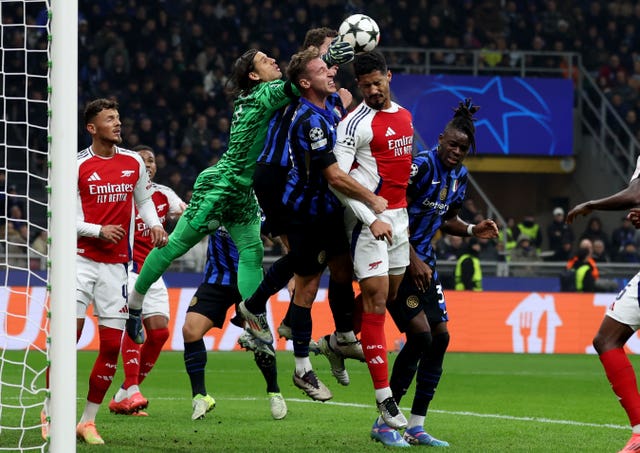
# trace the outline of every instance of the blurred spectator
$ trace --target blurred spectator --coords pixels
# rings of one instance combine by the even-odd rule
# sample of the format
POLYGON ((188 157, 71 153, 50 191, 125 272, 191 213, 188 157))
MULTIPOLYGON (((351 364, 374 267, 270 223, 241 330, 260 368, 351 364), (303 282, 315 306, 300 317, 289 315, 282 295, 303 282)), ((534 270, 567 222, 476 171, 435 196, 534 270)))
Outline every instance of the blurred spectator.
POLYGON ((565 223, 565 214, 564 209, 560 207, 554 208, 552 213, 553 217, 552 221, 547 228, 547 236, 549 248, 555 254, 550 257, 550 261, 566 261, 569 257, 563 257, 563 244, 566 242, 573 243, 574 239, 574 234, 572 229, 569 225, 565 223))
POLYGON ((592 256, 594 260, 598 263, 607 263, 611 261, 611 258, 609 254, 603 241, 599 239, 593 240, 593 249, 592 256))
MULTIPOLYGON (((510 259, 511 263, 537 263, 543 261, 540 257, 534 242, 526 233, 520 233, 517 240, 516 247, 510 252, 510 259)), ((514 276, 531 276, 535 275, 535 267, 524 265, 517 265, 512 268, 511 273, 514 276)))
POLYGON ((498 247, 497 243, 497 239, 491 239, 477 238, 478 242, 480 246, 480 250, 478 256, 481 261, 501 261, 502 257, 500 256, 498 247))
POLYGON ((637 244, 633 241, 629 241, 624 243, 621 251, 617 255, 616 261, 624 263, 640 263, 640 256, 638 252, 637 244))
POLYGON ((466 251, 458 258, 454 272, 455 286, 455 290, 463 290, 482 291, 482 271, 480 263, 479 255, 481 248, 480 244, 476 238, 472 237, 466 247, 466 251))
POLYGON ((476 206, 473 198, 466 198, 464 201, 462 206, 459 211, 459 217, 464 221, 471 224, 474 220, 474 218, 479 212, 476 206))
MULTIPOLYGON (((593 244, 591 240, 587 239, 582 239, 579 246, 578 251, 574 257, 568 261, 566 268, 570 272, 564 276, 566 280, 573 274, 575 291, 582 292, 614 292, 618 290, 618 284, 613 280, 601 278, 596 262, 592 256, 593 250, 593 244)), ((565 291, 569 288, 568 284, 572 282, 565 282, 565 291)))
POLYGON ((515 226, 514 235, 516 238, 520 238, 520 235, 525 235, 531 242, 534 248, 539 252, 542 246, 543 239, 543 235, 541 226, 536 222, 534 215, 529 214, 524 217, 522 221, 515 226))
POLYGON ((625 261, 622 257, 625 253, 625 248, 627 244, 632 244, 638 247, 638 233, 631 221, 626 216, 621 218, 621 225, 612 232, 611 241, 611 248, 613 255, 613 259, 616 261, 625 261))
POLYGON ((444 234, 436 243, 436 255, 438 260, 445 261, 456 261, 464 249, 465 245, 463 237, 444 234))
POLYGON ((14 204, 9 207, 8 219, 8 223, 11 227, 11 232, 15 234, 20 237, 21 241, 25 243, 29 240, 29 236, 28 223, 24 217, 22 208, 20 204, 14 204))
POLYGON ((48 256, 48 234, 47 230, 40 230, 31 243, 31 246, 36 252, 45 257, 48 256))
POLYGON ((589 239, 591 243, 598 238, 604 242, 606 248, 609 249, 610 242, 607 234, 603 230, 602 222, 600 218, 596 216, 593 216, 589 218, 587 225, 585 229, 579 238, 580 240, 585 239, 589 239))
POLYGON ((550 259, 554 261, 565 262, 569 260, 570 258, 574 256, 574 241, 567 239, 563 239, 561 245, 561 249, 553 255, 550 259))

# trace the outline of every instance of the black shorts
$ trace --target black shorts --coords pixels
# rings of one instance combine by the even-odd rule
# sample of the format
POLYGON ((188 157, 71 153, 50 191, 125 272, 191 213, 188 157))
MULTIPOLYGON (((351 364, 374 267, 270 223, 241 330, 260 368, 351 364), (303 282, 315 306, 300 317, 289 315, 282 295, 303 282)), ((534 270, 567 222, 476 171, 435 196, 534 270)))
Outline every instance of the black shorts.
POLYGON ((228 309, 242 301, 241 295, 236 287, 207 283, 202 283, 197 289, 186 312, 193 312, 198 313, 210 319, 213 323, 214 327, 222 328, 225 320, 228 309))
POLYGON ((288 210, 281 200, 285 189, 289 168, 273 165, 257 164, 254 175, 253 188, 265 218, 262 229, 263 234, 269 234, 274 237, 284 234, 286 230, 286 226, 290 217, 288 210))
POLYGON ((292 221, 287 233, 290 249, 290 256, 294 273, 303 276, 309 276, 322 272, 326 267, 328 261, 332 258, 349 252, 349 244, 344 227, 343 211, 341 210, 330 215, 322 217, 319 221, 308 223, 292 221))
POLYGON ((411 277, 407 272, 405 275, 398 290, 398 294, 396 300, 387 304, 387 308, 396 325, 401 332, 405 332, 410 321, 422 311, 426 314, 429 324, 432 329, 439 323, 448 321, 448 317, 446 308, 446 304, 441 282, 435 273, 431 283, 426 292, 422 292, 415 286, 411 277))

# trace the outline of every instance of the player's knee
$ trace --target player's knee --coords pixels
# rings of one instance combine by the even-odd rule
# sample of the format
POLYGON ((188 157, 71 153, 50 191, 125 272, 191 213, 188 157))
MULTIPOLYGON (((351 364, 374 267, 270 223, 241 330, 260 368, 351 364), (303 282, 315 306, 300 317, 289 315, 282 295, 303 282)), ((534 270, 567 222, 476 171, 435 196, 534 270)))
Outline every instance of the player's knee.
POLYGON ((421 332, 419 333, 408 333, 406 337, 407 339, 407 343, 411 343, 414 349, 423 353, 427 351, 431 348, 432 344, 432 336, 431 332, 421 332))
POLYGON ((170 335, 169 329, 166 327, 162 327, 164 328, 159 328, 153 329, 149 331, 148 340, 146 341, 151 341, 154 343, 162 345, 167 341, 170 335))
POLYGON ((200 334, 199 329, 197 329, 193 326, 187 323, 185 323, 182 328, 182 332, 183 338, 185 343, 191 343, 197 341, 203 337, 200 334))
POLYGON ((448 332, 444 332, 432 336, 432 349, 435 354, 439 354, 444 355, 448 347, 450 340, 450 336, 448 332))

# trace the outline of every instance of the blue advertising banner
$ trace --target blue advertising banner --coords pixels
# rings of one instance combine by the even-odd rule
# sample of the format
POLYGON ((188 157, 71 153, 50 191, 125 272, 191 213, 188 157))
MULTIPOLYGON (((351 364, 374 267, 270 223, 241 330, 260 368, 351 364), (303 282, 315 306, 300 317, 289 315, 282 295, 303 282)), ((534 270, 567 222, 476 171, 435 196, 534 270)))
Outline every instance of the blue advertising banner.
POLYGON ((571 80, 565 79, 471 76, 440 75, 436 76, 394 74, 391 84, 394 99, 413 113, 415 130, 425 147, 430 148, 436 145, 438 136, 452 116, 452 108, 457 107, 458 103, 469 97, 480 109, 476 116, 476 141, 479 155, 561 157, 573 155, 573 108, 574 88, 571 80))

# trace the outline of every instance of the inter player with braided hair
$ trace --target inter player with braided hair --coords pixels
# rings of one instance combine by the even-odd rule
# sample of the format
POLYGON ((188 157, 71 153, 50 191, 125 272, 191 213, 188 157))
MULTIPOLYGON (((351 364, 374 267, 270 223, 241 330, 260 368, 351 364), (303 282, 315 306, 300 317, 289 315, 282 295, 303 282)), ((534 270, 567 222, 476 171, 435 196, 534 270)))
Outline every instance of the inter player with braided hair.
POLYGON ((434 438, 424 431, 424 422, 428 408, 442 374, 443 359, 449 342, 448 319, 443 291, 436 269, 436 255, 431 242, 438 229, 452 235, 482 238, 494 238, 498 236, 497 225, 491 220, 483 220, 476 225, 465 222, 457 215, 464 201, 469 173, 462 163, 469 151, 476 152, 474 115, 479 108, 467 99, 455 108, 453 118, 447 124, 438 138, 438 146, 434 149, 420 153, 413 158, 411 177, 407 192, 411 251, 410 264, 398 291, 397 299, 387 307, 399 330, 406 334, 406 342, 396 358, 391 375, 390 384, 395 400, 399 403, 416 375, 416 389, 404 438, 409 444, 445 447, 447 442, 434 438))

